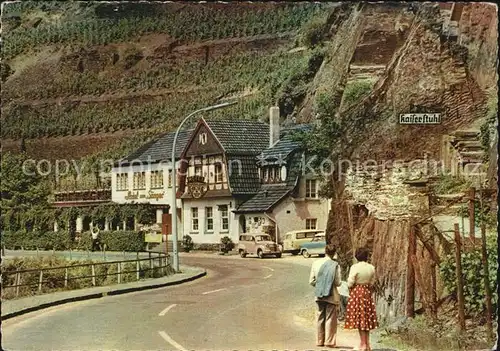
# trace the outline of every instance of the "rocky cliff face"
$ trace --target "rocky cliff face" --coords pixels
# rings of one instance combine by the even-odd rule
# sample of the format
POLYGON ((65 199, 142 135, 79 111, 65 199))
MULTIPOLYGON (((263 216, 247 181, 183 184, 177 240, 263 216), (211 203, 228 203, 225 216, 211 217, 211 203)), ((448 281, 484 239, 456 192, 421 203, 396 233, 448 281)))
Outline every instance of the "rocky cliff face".
POLYGON ((433 172, 425 160, 417 160, 410 163, 389 165, 357 167, 349 170, 346 176, 346 181, 345 190, 346 196, 352 204, 365 206, 369 213, 378 219, 384 220, 395 219, 408 219, 422 213, 429 214, 429 201, 426 193, 427 187, 427 180, 423 180, 423 176, 433 172))
POLYGON ((459 45, 465 46, 468 50, 468 68, 479 86, 485 91, 489 89, 496 89, 498 78, 497 64, 498 58, 498 8, 496 4, 490 3, 468 3, 462 6, 462 10, 457 9, 455 12, 455 18, 458 22, 457 27, 457 41, 459 45))
MULTIPOLYGON (((497 36, 495 23, 497 18, 496 6, 470 3, 448 9, 429 3, 408 3, 395 5, 378 4, 374 5, 366 4, 355 9, 346 9, 342 20, 332 29, 335 33, 329 44, 329 56, 325 61, 310 101, 320 94, 328 94, 335 103, 336 114, 344 139, 340 141, 340 150, 333 150, 335 155, 343 159, 378 162, 396 160, 412 160, 426 157, 440 159, 442 137, 463 129, 477 129, 485 122, 488 112, 488 90, 496 86, 497 36), (371 91, 359 102, 348 106, 340 104, 348 82, 371 75, 376 81, 371 91), (442 123, 435 125, 400 125, 397 119, 401 113, 441 113, 442 123), (383 40, 388 44, 382 51, 378 45, 383 40)), ((336 243, 344 254, 343 264, 350 265, 353 247, 368 245, 374 254, 372 258, 385 291, 380 297, 390 294, 400 303, 404 300, 401 277, 406 270, 406 251, 410 222, 404 218, 410 209, 413 215, 429 210, 427 197, 413 186, 407 184, 392 171, 380 174, 364 171, 333 179, 333 201, 327 228, 330 241, 336 243), (399 250, 405 259, 394 262, 388 260, 387 250, 399 250)))
POLYGON ((493 24, 496 20, 496 7, 488 4, 468 4, 462 7, 460 16, 455 12, 448 12, 458 19, 459 35, 450 37, 448 32, 443 29, 446 16, 437 4, 367 4, 356 7, 338 7, 335 22, 331 29, 331 40, 327 45, 328 55, 318 73, 311 93, 301 110, 301 119, 306 120, 314 117, 314 100, 321 94, 329 94, 339 110, 339 119, 345 123, 346 142, 350 144, 350 150, 362 158, 380 160, 422 157, 426 151, 431 157, 439 157, 439 145, 441 136, 458 129, 478 128, 487 114, 487 91, 496 85, 496 63, 497 33, 493 24), (370 77, 377 80, 370 95, 354 106, 340 106, 347 81, 370 77), (398 122, 398 114, 411 112, 437 112, 442 114, 442 123, 434 126, 401 126, 398 122))

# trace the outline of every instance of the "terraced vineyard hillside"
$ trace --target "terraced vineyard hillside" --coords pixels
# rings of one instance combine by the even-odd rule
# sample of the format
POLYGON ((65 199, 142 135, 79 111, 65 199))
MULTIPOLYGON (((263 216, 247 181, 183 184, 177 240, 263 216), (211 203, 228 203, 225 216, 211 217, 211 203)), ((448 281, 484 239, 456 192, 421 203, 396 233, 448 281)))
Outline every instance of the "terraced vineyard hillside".
POLYGON ((97 153, 120 157, 152 136, 172 129, 182 117, 191 111, 225 99, 240 97, 240 103, 228 109, 212 113, 211 117, 232 115, 239 118, 265 118, 268 106, 278 101, 285 110, 290 98, 288 89, 294 76, 307 77, 310 67, 321 63, 321 52, 303 46, 303 35, 316 22, 325 23, 331 10, 332 4, 190 4, 186 3, 126 4, 34 2, 24 2, 4 5, 2 16, 2 99, 1 136, 3 149, 17 151, 23 139, 29 156, 40 158, 79 158, 97 153))
POLYGON ((342 135, 339 143, 358 156, 382 159, 422 157, 424 152, 439 158, 442 136, 464 129, 483 130, 484 149, 488 154, 495 136, 490 135, 496 115, 497 55, 496 8, 492 4, 470 3, 451 11, 446 4, 413 2, 409 3, 180 3, 143 3, 31 2, 10 3, 3 7, 1 76, 2 82, 1 128, 2 150, 18 151, 23 147, 30 157, 52 159, 77 159, 120 158, 149 139, 174 128, 185 115, 198 108, 237 97, 239 104, 209 113, 210 119, 223 117, 266 119, 269 106, 278 104, 283 121, 311 122, 317 119, 322 121, 326 154, 339 149, 332 135, 342 135), (443 113, 443 122, 435 126, 402 126, 396 123, 399 113, 430 111, 443 113), (458 26, 460 35, 449 28, 450 20, 458 26), (426 137, 415 138, 423 129, 426 137))

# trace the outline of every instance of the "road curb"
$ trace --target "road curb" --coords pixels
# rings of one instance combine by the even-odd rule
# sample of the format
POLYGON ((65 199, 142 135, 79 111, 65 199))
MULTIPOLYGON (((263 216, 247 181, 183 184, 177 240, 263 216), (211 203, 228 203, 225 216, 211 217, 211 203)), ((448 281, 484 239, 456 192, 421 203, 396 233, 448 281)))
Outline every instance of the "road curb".
POLYGON ((154 289, 186 283, 198 279, 207 275, 205 268, 203 271, 192 276, 178 280, 169 282, 151 285, 127 288, 117 289, 109 291, 97 293, 90 293, 85 295, 67 298, 38 305, 22 309, 18 311, 12 312, 1 316, 1 320, 5 320, 25 314, 52 307, 69 303, 105 297, 106 296, 111 296, 120 295, 128 293, 154 289))
POLYGON ((194 276, 175 281, 164 283, 139 287, 135 287, 122 289, 118 289, 110 292, 103 293, 103 296, 107 295, 108 296, 120 295, 122 294, 139 291, 159 288, 176 285, 189 282, 200 278, 207 275, 206 269, 204 271, 195 275, 194 276))

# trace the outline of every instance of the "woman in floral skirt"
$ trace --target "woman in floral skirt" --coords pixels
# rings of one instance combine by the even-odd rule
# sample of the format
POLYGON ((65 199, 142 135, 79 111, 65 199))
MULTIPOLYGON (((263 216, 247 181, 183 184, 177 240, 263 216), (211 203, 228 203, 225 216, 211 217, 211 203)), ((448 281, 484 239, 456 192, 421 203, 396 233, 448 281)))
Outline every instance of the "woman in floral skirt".
POLYGON ((378 327, 375 306, 372 296, 372 287, 375 281, 375 267, 367 262, 369 254, 368 248, 363 247, 357 249, 355 255, 357 263, 351 266, 347 283, 350 290, 344 329, 358 329, 360 337, 360 350, 365 351, 370 351, 369 332, 378 327))

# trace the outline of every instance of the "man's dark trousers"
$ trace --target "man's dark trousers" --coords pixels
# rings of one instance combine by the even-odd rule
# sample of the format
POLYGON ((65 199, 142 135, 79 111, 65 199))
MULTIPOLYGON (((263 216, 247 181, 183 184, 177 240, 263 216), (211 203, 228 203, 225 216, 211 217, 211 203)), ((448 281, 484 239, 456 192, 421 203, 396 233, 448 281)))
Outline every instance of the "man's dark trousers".
POLYGON ((332 346, 336 344, 337 318, 337 310, 338 306, 324 301, 316 301, 318 308, 319 316, 318 314, 317 331, 317 345, 321 346, 325 345, 332 346))

